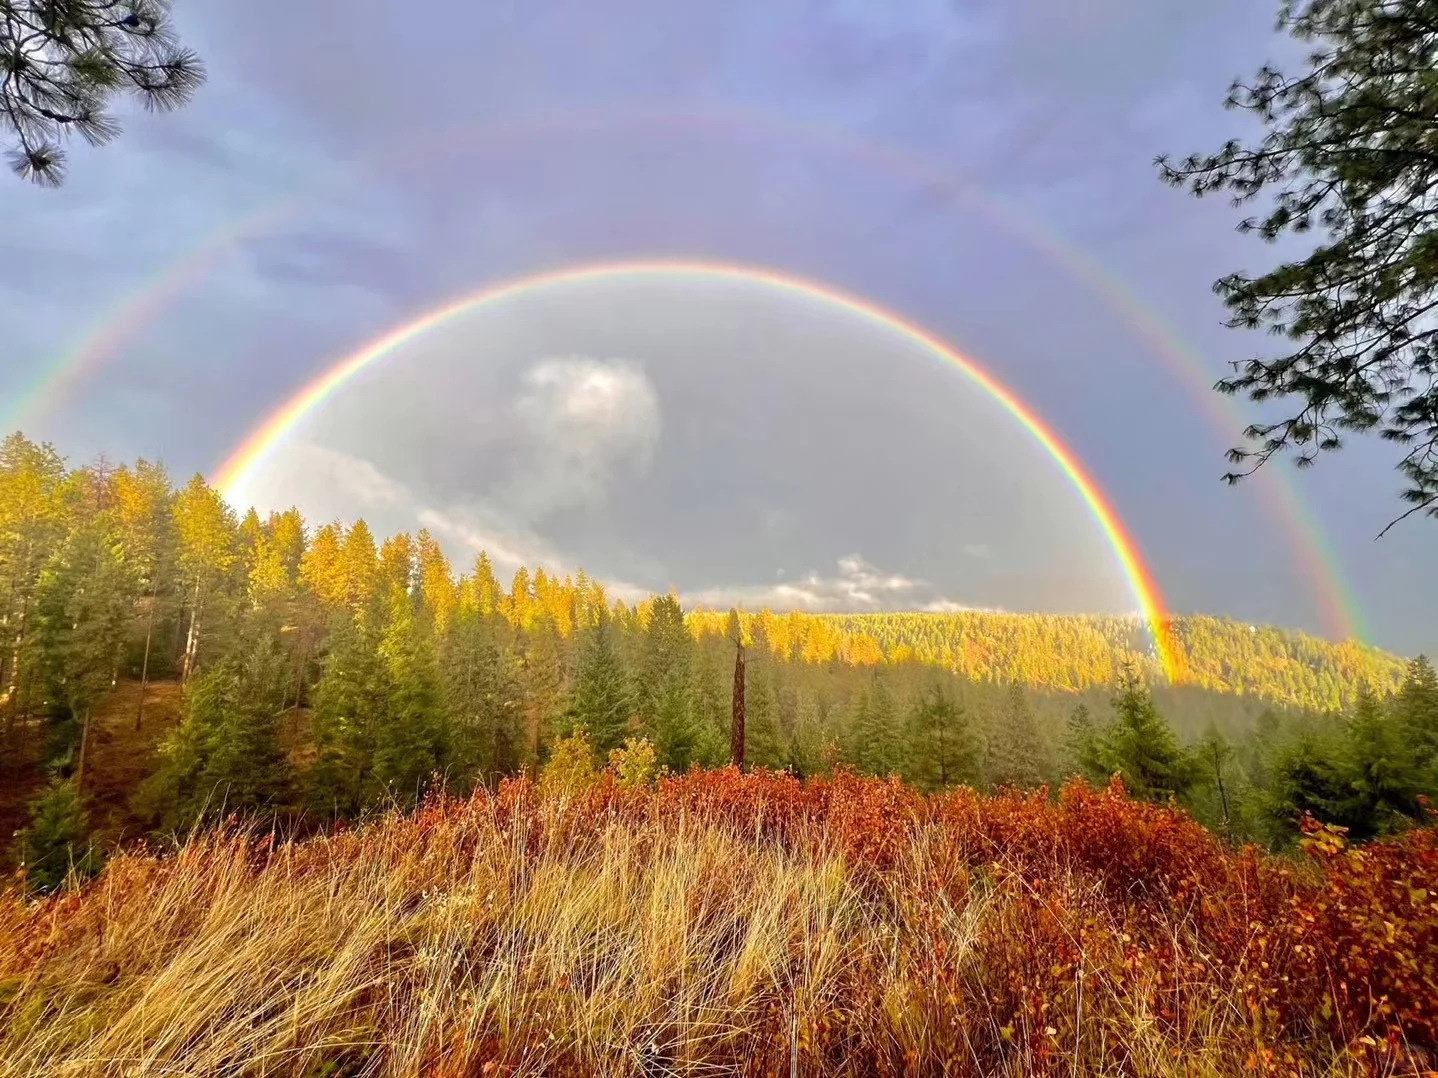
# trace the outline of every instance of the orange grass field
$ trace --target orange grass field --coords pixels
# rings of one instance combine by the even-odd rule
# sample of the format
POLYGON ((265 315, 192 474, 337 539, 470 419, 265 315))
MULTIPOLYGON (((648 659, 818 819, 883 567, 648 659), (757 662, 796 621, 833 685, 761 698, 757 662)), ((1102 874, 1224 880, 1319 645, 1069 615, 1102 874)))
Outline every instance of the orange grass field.
POLYGON ((809 781, 730 769, 663 779, 655 789, 625 789, 608 773, 595 786, 559 795, 518 780, 469 800, 442 800, 328 837, 287 844, 237 828, 196 840, 173 856, 118 855, 92 885, 40 902, 0 896, 0 1075, 871 1075, 1120 1074, 1148 1075, 1428 1073, 1438 1063, 1438 843, 1429 829, 1355 850, 1334 830, 1311 828, 1302 858, 1231 851, 1181 812, 1072 784, 1053 802, 1043 795, 983 797, 967 790, 927 798, 898 783, 848 777, 809 781))

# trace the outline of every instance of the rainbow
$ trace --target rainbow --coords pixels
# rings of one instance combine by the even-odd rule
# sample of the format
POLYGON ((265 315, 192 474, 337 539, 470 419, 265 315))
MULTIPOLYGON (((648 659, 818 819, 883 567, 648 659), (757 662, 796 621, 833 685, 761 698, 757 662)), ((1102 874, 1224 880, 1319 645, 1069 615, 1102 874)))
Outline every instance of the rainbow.
POLYGON ((833 305, 911 340, 956 367, 1006 409, 1047 452, 1083 500, 1109 542, 1151 632, 1161 667, 1171 683, 1182 679, 1181 655, 1174 639, 1160 589, 1108 499, 1056 433, 1036 413, 993 376, 934 335, 898 315, 833 287, 768 269, 713 262, 657 260, 605 263, 542 273, 491 286, 431 309, 337 362, 292 395, 257 427, 216 470, 210 480, 228 500, 235 501, 256 468, 296 425, 357 374, 437 326, 477 308, 556 286, 627 277, 693 277, 761 285, 785 293, 833 305))
MULTIPOLYGON (((1203 358, 1192 352, 1163 320, 1136 300, 1117 277, 1078 247, 1030 220, 1019 208, 975 189, 913 153, 836 130, 728 107, 722 110, 633 109, 620 112, 577 110, 526 117, 478 130, 468 129, 425 138, 424 146, 443 150, 473 139, 492 142, 631 125, 724 126, 743 131, 754 130, 844 153, 900 176, 934 194, 950 196, 989 217, 1092 290, 1192 393, 1212 425, 1227 439, 1248 424, 1240 405, 1211 391, 1214 378, 1203 358)), ((316 191, 288 195, 210 233, 196 248, 120 300, 73 350, 55 360, 0 418, 0 429, 39 421, 91 373, 141 335, 171 303, 249 237, 279 223, 316 200, 316 191)), ((1365 622, 1339 560, 1290 478, 1271 466, 1256 477, 1273 491, 1272 509, 1314 588, 1326 633, 1338 639, 1365 639, 1365 622)), ((414 147, 408 144, 393 153, 396 160, 412 160, 414 147)))

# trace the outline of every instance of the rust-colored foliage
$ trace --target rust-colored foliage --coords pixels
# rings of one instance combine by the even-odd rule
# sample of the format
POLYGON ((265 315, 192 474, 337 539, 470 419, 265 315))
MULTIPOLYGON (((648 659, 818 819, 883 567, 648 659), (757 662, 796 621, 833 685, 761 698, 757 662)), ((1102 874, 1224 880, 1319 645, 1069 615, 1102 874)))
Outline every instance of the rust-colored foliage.
MULTIPOLYGON (((106 1055, 96 1016, 155 1019, 155 986, 199 946, 233 946, 246 903, 293 901, 282 968, 255 971, 282 987, 263 1013, 277 1030, 308 1026, 295 1068, 357 1058, 376 1073, 462 1074, 708 1072, 868 1074, 1240 1072, 1295 1074, 1424 1071, 1438 1046, 1438 838, 1426 830, 1354 849, 1337 829, 1308 824, 1302 861, 1231 850, 1177 809, 1130 801, 1119 786, 984 797, 966 789, 927 798, 900 783, 840 774, 810 781, 733 768, 662 778, 654 788, 621 784, 611 775, 561 798, 520 779, 463 802, 437 796, 412 814, 291 846, 235 830, 197 841, 170 858, 121 855, 89 889, 37 903, 0 899, 0 1071, 31 1072, 106 1055), (310 998, 286 1018, 274 1010, 321 977, 328 946, 291 922, 319 904, 325 925, 344 914, 349 878, 364 864, 385 905, 383 944, 343 957, 365 973, 330 1013, 310 998), (59 1014, 88 1031, 77 1041, 35 1031, 59 1014), (668 880, 679 937, 660 924, 658 878, 668 880), (617 904, 641 894, 629 914, 592 907, 601 883, 617 904), (619 955, 650 955, 648 972, 615 968, 619 955), (689 954, 675 967, 666 956, 682 942, 689 954)), ((221 1000, 206 1029, 258 1021, 221 1000)), ((375 932, 373 908, 352 907, 357 921, 375 932)), ((165 1052, 202 1052, 177 1034, 165 1052)))

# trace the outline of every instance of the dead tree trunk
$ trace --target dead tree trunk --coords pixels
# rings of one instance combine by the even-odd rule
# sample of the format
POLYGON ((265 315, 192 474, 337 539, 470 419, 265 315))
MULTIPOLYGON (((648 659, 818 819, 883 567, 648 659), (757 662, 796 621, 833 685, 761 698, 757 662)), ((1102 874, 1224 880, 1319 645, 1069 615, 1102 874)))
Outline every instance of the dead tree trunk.
POLYGON ((745 650, 742 642, 736 641, 736 659, 733 680, 731 735, 731 758, 733 765, 742 771, 744 767, 745 755, 745 650))
POLYGON ((74 781, 77 792, 82 791, 85 775, 90 726, 90 710, 87 706, 84 714, 78 760, 74 781))
POLYGON ((145 699, 148 683, 148 667, 150 659, 157 598, 158 582, 156 578, 152 583, 147 616, 144 650, 135 724, 136 732, 141 729, 145 699))

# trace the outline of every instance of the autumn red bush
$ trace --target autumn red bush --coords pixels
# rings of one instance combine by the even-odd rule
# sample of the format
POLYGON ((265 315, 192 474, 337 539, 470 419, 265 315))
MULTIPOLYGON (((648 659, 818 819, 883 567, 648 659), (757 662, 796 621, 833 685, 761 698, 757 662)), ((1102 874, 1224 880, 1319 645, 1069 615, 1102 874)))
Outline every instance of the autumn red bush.
POLYGON ((1129 800, 1120 785, 982 796, 966 789, 928 798, 901 784, 843 774, 802 782, 788 775, 730 769, 664 777, 651 789, 622 786, 612 775, 558 797, 521 778, 466 800, 435 796, 415 811, 305 842, 285 843, 238 828, 198 839, 173 855, 122 854, 85 890, 31 903, 14 894, 0 901, 0 1073, 78 1072, 138 1038, 176 1069, 218 1066, 244 1051, 296 1052, 293 1073, 329 1062, 384 1074, 725 1072, 857 1074, 1124 1073, 1415 1073, 1430 1067, 1438 1041, 1438 843, 1428 830, 1354 848, 1337 829, 1308 824, 1302 855, 1291 859, 1229 848, 1178 809, 1129 800), (204 972, 215 964, 235 971, 232 981, 204 972))

